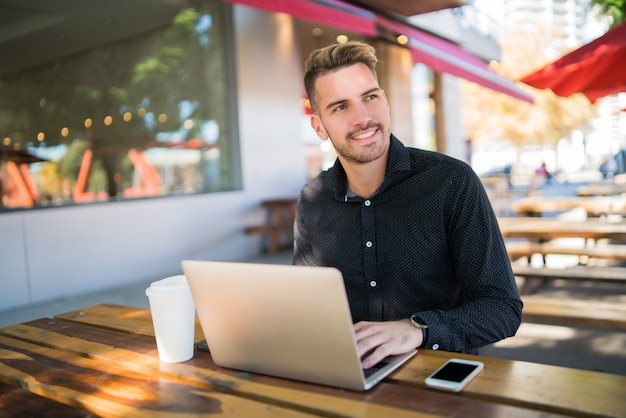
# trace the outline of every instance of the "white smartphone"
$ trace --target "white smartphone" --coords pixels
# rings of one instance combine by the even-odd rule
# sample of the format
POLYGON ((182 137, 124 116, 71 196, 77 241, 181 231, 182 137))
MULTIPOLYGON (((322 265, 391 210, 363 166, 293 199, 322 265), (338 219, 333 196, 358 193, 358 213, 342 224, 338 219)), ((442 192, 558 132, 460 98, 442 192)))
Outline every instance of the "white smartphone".
POLYGON ((427 386, 439 389, 456 392, 460 391, 484 368, 483 362, 452 358, 428 377, 426 378, 425 382, 427 386))

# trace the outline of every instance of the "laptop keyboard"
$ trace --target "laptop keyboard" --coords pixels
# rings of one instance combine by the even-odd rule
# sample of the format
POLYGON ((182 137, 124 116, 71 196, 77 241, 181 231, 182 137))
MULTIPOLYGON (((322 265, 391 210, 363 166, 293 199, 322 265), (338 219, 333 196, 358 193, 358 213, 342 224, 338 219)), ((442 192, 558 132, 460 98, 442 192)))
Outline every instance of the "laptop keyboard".
POLYGON ((381 361, 375 365, 367 369, 362 369, 365 377, 366 379, 384 367, 388 365, 388 364, 385 360, 381 361))

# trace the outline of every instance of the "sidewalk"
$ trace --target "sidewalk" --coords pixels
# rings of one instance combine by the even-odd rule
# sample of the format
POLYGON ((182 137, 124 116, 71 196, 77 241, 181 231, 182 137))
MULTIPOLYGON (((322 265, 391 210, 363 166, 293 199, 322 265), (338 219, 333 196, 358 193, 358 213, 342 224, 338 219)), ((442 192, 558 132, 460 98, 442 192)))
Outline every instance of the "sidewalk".
MULTIPOLYGON (((533 362, 626 375, 626 332, 612 332, 587 328, 566 327, 523 323, 516 336, 481 349, 480 353, 486 356, 533 362)), ((145 290, 149 283, 141 283, 131 285, 51 302, 33 306, 0 312, 0 327, 25 322, 44 317, 53 317, 54 315, 102 303, 113 303, 148 308, 148 300, 145 294, 145 290)), ((623 287, 604 287, 589 289, 580 284, 563 285, 556 283, 540 291, 553 296, 566 297, 583 292, 593 298, 614 298, 624 294, 623 287)), ((287 252, 271 256, 262 256, 250 262, 256 262, 278 264, 291 264, 291 254, 287 252)))
MULTIPOLYGON (((21 308, 11 309, 13 310, 0 311, 0 327, 24 322, 45 317, 52 317, 57 314, 67 312, 102 303, 110 303, 140 307, 149 308, 148 298, 145 294, 145 289, 150 285, 150 281, 148 281, 91 293, 65 298, 21 308)), ((249 261, 270 264, 291 264, 291 252, 287 252, 274 255, 264 255, 249 261)))

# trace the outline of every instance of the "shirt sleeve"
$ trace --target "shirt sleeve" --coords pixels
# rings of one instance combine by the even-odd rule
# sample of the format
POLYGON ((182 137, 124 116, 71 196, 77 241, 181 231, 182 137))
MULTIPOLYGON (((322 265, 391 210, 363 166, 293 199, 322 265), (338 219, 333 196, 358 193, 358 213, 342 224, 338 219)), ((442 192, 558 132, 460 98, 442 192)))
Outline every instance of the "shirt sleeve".
POLYGON ((514 335, 521 322, 522 304, 498 223, 484 188, 475 173, 467 166, 452 175, 453 187, 450 188, 446 208, 446 232, 455 273, 460 283, 460 304, 449 310, 430 310, 416 313, 429 327, 428 339, 423 346, 427 348, 471 352, 481 347, 514 335))

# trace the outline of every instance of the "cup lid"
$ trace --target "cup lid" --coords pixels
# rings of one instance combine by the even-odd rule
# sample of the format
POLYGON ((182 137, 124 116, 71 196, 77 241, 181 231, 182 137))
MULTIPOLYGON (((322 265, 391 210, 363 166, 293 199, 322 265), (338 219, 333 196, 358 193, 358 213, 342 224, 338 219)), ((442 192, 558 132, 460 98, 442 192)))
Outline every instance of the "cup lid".
POLYGON ((187 281, 185 275, 176 275, 178 276, 173 276, 160 280, 152 282, 146 290, 146 294, 150 293, 154 294, 155 293, 188 293, 189 289, 187 281))

